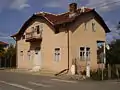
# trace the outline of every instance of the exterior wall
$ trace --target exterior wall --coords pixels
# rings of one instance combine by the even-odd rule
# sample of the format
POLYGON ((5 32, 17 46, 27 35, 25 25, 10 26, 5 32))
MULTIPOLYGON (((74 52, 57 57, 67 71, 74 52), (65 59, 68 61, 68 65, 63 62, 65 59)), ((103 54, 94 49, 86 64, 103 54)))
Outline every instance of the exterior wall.
POLYGON ((90 65, 92 69, 96 69, 97 67, 97 42, 98 40, 105 41, 105 32, 101 25, 93 18, 92 19, 92 15, 90 14, 86 16, 84 16, 80 18, 71 26, 70 31, 71 31, 70 35, 71 41, 70 39, 71 43, 70 41, 71 46, 70 44, 71 50, 71 59, 75 59, 76 58, 80 66, 85 69, 86 63, 85 61, 81 61, 80 58, 80 47, 90 47, 90 65), (92 22, 96 23, 95 24, 96 31, 94 33, 92 30, 92 22), (86 29, 85 31, 85 26, 84 22, 87 22, 86 29))
POLYGON ((17 41, 17 64, 18 68, 21 68, 26 69, 27 67, 27 69, 31 68, 32 62, 33 61, 28 60, 27 51, 29 50, 30 44, 26 42, 25 43, 25 38, 24 40, 20 39, 21 40, 17 41), (23 51, 23 56, 21 55, 21 51, 23 51))
POLYGON ((43 68, 44 69, 55 71, 59 72, 60 71, 65 70, 63 69, 67 69, 67 62, 68 60, 67 55, 68 57, 67 52, 67 33, 65 33, 63 28, 60 29, 60 33, 56 34, 55 34, 53 30, 51 30, 52 28, 47 25, 49 24, 46 24, 44 25, 43 38, 41 46, 43 47, 41 47, 42 51, 43 68), (60 57, 61 56, 59 61, 57 62, 56 63, 54 55, 55 55, 54 49, 56 48, 60 48, 60 55, 61 53, 60 57))
POLYGON ((52 28, 50 24, 43 20, 35 20, 35 22, 31 22, 33 23, 24 31, 26 32, 30 32, 31 28, 32 27, 42 24, 43 24, 42 41, 43 42, 39 41, 33 42, 29 43, 31 42, 26 42, 24 38, 24 40, 21 39, 17 41, 17 56, 18 64, 18 68, 24 68, 31 69, 33 66, 33 61, 34 63, 33 59, 34 49, 39 46, 41 47, 41 58, 42 60, 41 65, 42 69, 48 70, 55 71, 59 72, 60 71, 67 68, 67 59, 68 61, 67 55, 68 57, 67 52, 67 33, 65 33, 63 28, 60 29, 60 33, 59 34, 55 34, 53 30, 55 29, 53 28, 52 28), (56 62, 54 56, 54 49, 59 47, 60 48, 61 56, 60 61, 56 62), (31 49, 32 51, 32 55, 31 60, 28 60, 27 51, 31 49), (20 55, 20 51, 23 51, 23 57, 21 56, 20 55))

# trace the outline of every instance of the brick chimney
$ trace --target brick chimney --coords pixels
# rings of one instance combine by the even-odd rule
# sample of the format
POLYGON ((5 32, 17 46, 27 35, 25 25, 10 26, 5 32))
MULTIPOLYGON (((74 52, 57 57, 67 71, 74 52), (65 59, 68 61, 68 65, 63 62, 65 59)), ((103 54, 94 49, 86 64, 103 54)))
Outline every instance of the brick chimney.
POLYGON ((76 12, 77 8, 77 3, 72 3, 70 4, 69 5, 69 12, 74 13, 76 12))

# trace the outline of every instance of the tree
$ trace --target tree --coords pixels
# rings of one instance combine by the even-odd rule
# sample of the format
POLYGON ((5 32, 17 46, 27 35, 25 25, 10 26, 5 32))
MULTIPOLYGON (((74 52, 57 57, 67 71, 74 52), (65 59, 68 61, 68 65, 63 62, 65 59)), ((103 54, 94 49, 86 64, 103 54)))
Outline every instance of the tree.
POLYGON ((105 50, 107 51, 106 54, 107 63, 112 64, 120 64, 120 39, 117 39, 116 41, 110 44, 110 50, 105 50))
POLYGON ((4 55, 4 51, 5 51, 3 46, 1 44, 0 46, 0 57, 3 57, 4 55))
POLYGON ((14 62, 15 64, 16 62, 16 57, 15 59, 16 55, 16 49, 15 48, 11 43, 7 50, 5 54, 6 66, 7 67, 12 67, 14 62))

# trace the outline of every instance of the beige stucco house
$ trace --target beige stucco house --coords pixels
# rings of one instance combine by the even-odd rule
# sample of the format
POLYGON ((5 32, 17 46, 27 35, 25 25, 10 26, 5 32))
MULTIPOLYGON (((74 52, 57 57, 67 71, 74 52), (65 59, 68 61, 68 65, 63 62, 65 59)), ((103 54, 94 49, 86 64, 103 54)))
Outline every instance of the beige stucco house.
POLYGON ((43 12, 39 12, 32 15, 23 25, 17 34, 11 36, 16 40, 17 52, 17 68, 29 69, 33 70, 37 69, 42 70, 49 70, 55 72, 68 71, 68 73, 71 69, 72 64, 77 64, 78 69, 76 70, 81 70, 86 68, 86 61, 89 61, 88 65, 90 70, 91 69, 96 69, 97 67, 97 42, 100 41, 106 41, 106 33, 110 32, 107 26, 104 21, 98 13, 93 9, 88 8, 84 7, 78 8, 76 3, 71 3, 69 6, 69 11, 62 14, 54 14, 43 12))

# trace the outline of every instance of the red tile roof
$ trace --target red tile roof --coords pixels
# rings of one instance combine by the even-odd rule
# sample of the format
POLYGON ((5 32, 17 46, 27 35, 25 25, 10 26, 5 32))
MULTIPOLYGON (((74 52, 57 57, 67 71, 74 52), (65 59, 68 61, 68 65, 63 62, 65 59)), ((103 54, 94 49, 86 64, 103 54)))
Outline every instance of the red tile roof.
MULTIPOLYGON (((37 16, 43 16, 45 18, 54 25, 61 24, 67 22, 72 22, 70 21, 74 20, 74 18, 70 18, 69 16, 70 12, 68 12, 61 14, 57 15, 56 13, 56 15, 54 14, 42 12, 34 14, 37 16)), ((85 7, 85 12, 81 12, 80 13, 81 9, 79 9, 76 11, 78 15, 79 14, 89 12, 93 10, 94 9, 86 8, 85 7)))
MULTIPOLYGON (((60 14, 56 15, 58 14, 54 14, 44 12, 40 12, 33 14, 33 16, 26 21, 22 27, 19 32, 11 36, 14 37, 23 32, 24 32, 24 31, 27 27, 28 23, 36 17, 42 17, 48 21, 51 25, 55 26, 60 24, 67 23, 71 22, 77 18, 73 17, 69 17, 70 12, 62 13, 64 14, 60 14)), ((77 16, 78 16, 91 12, 93 12, 95 15, 99 20, 101 24, 106 31, 104 32, 110 32, 109 28, 107 26, 104 21, 97 12, 93 9, 88 8, 84 8, 84 12, 81 12, 81 8, 76 10, 77 16)))
POLYGON ((0 41, 0 45, 9 45, 7 43, 0 41))

